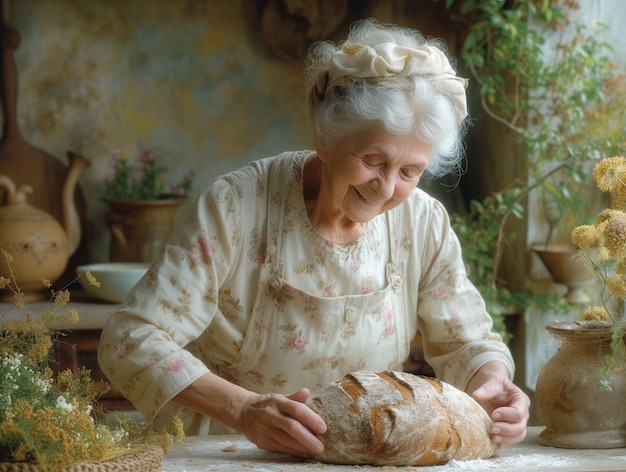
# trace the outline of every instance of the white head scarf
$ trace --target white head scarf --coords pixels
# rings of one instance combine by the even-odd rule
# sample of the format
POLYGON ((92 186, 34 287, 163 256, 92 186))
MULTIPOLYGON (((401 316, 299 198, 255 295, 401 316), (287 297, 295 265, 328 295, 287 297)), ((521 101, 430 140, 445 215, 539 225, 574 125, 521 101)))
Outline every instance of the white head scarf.
POLYGON ((426 45, 421 46, 417 49, 399 46, 392 43, 384 43, 371 47, 346 41, 339 50, 331 58, 328 71, 329 75, 327 90, 335 86, 346 86, 351 78, 375 78, 397 76, 405 77, 414 74, 424 76, 432 83, 434 88, 449 96, 456 106, 456 119, 459 124, 467 115, 467 110, 465 89, 468 83, 467 79, 457 77, 446 56, 440 49, 426 45))

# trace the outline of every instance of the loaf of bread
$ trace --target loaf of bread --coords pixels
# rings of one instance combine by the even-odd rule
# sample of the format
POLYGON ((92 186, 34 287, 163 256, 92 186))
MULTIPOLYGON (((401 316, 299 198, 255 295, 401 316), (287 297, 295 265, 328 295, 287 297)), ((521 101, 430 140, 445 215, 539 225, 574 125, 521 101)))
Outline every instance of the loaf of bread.
POLYGON ((328 428, 326 434, 319 436, 325 447, 324 452, 314 458, 322 462, 341 464, 381 465, 406 466, 443 464, 451 460, 464 460, 492 457, 498 448, 490 439, 489 430, 491 421, 487 413, 472 397, 451 385, 436 379, 402 372, 378 372, 361 371, 349 374, 337 381, 326 384, 312 394, 307 401, 307 405, 324 419, 328 428))

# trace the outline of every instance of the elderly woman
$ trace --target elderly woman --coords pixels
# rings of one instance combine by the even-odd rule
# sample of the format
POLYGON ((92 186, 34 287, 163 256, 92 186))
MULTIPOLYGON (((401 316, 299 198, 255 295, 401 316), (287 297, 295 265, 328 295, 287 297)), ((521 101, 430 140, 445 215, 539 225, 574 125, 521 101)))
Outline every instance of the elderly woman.
POLYGON ((530 400, 511 380, 514 368, 510 352, 499 336, 491 332, 492 324, 481 296, 467 278, 458 241, 441 204, 416 187, 424 172, 440 175, 458 168, 466 111, 465 80, 457 77, 441 47, 427 41, 416 31, 366 20, 354 25, 347 40, 340 47, 328 42, 313 45, 307 60, 308 96, 316 150, 291 152, 258 161, 213 181, 183 214, 167 246, 104 329, 99 350, 100 363, 105 373, 147 418, 158 423, 177 413, 183 420, 188 434, 214 434, 238 431, 262 448, 306 457, 321 452, 323 446, 316 436, 326 430, 324 422, 303 403, 314 388, 356 370, 401 370, 417 331, 421 331, 425 355, 438 377, 473 395, 493 418, 492 439, 501 446, 523 440, 530 400))

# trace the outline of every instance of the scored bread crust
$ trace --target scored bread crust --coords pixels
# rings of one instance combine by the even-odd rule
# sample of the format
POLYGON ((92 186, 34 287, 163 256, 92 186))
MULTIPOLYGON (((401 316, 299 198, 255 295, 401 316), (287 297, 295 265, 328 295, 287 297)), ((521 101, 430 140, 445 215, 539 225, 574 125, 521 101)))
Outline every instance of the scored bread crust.
POLYGON ((327 432, 319 436, 324 445, 324 452, 313 458, 323 462, 345 464, 392 465, 397 466, 442 464, 452 460, 465 460, 492 457, 498 448, 490 439, 489 429, 492 422, 485 410, 469 395, 449 384, 433 378, 402 372, 387 371, 383 372, 360 371, 348 374, 337 381, 325 384, 309 397, 306 404, 323 418, 327 425, 327 432))

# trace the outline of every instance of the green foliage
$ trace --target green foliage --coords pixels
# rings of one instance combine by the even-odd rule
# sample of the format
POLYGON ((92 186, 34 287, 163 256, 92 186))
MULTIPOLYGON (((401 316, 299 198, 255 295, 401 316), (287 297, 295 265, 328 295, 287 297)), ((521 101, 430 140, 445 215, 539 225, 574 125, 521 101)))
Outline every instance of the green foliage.
POLYGON ((600 386, 605 390, 612 391, 611 383, 612 383, 614 371, 617 365, 616 360, 621 359, 619 365, 623 366, 624 362, 623 361, 626 355, 626 346, 624 338, 626 335, 626 327, 622 324, 615 324, 612 329, 611 354, 607 354, 604 359, 605 361, 605 366, 601 369, 600 376, 600 386))
POLYGON ((477 84, 482 107, 486 113, 510 131, 523 151, 523 170, 504 188, 478 201, 471 201, 466 215, 453 215, 453 225, 463 245, 465 260, 471 268, 471 278, 485 296, 492 314, 512 303, 524 310, 534 306, 562 310, 564 302, 528 292, 512 294, 498 276, 503 250, 515 239, 515 234, 509 233, 507 223, 510 217, 523 219, 526 200, 531 190, 541 191, 550 226, 549 239, 555 226, 566 220, 571 228, 584 221, 587 198, 583 184, 587 180, 590 160, 621 153, 626 148, 623 133, 626 128, 626 79, 609 59, 610 46, 602 39, 607 27, 599 24, 589 27, 574 23, 569 18, 578 3, 567 0, 445 0, 446 7, 466 20, 466 32, 461 49, 461 58, 477 84), (547 31, 557 41, 553 44, 546 44, 547 31))

